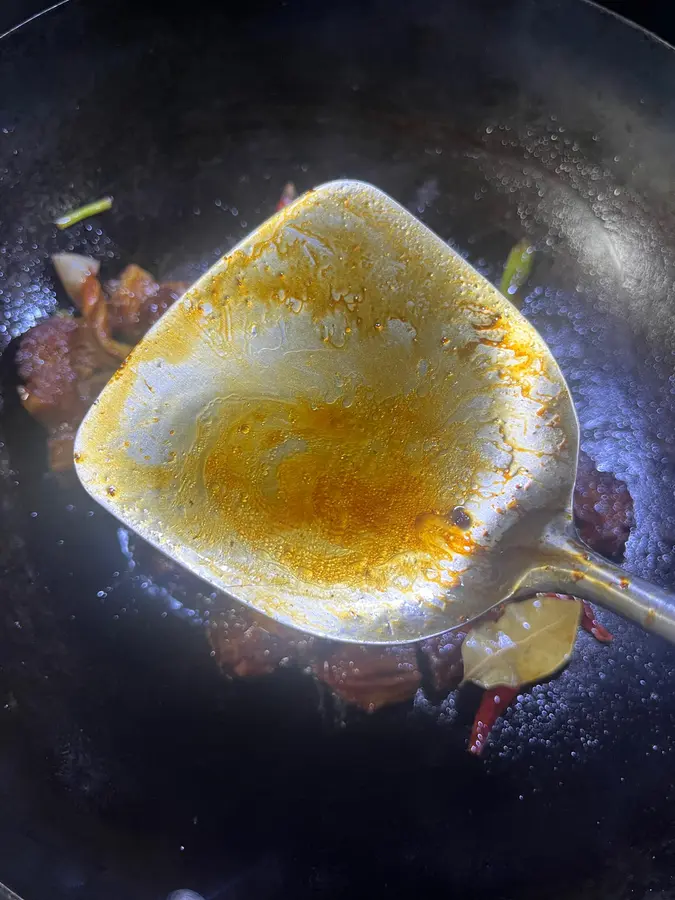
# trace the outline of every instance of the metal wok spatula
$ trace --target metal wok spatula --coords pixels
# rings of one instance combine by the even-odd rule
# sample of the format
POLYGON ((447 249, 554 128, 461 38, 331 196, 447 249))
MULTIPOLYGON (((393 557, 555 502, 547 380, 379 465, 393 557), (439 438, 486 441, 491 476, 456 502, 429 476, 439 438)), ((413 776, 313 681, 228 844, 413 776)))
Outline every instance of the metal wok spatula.
POLYGON ((580 431, 567 385, 545 342, 523 316, 491 285, 432 232, 382 192, 366 184, 341 180, 313 190, 266 222, 205 274, 147 335, 105 389, 81 427, 76 444, 77 471, 86 489, 103 505, 152 544, 219 589, 278 621, 321 636, 363 643, 394 643, 421 639, 466 623, 498 604, 539 591, 568 592, 601 604, 675 641, 675 606, 672 595, 627 574, 581 545, 572 526, 572 497, 580 431))

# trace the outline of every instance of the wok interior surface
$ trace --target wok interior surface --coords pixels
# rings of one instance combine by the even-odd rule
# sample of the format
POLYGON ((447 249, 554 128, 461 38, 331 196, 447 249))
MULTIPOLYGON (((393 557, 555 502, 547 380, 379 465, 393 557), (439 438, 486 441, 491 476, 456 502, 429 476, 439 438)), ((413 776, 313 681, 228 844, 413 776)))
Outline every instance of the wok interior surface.
POLYGON ((394 896, 448 891, 473 897, 586 896, 641 897, 669 890, 672 871, 673 657, 667 646, 608 616, 616 640, 606 649, 581 636, 571 666, 558 679, 525 692, 498 729, 482 763, 464 753, 472 696, 426 697, 369 717, 345 712, 311 680, 292 670, 255 682, 225 682, 209 657, 201 628, 206 604, 199 585, 148 577, 137 546, 81 490, 46 475, 43 434, 22 412, 14 391, 11 340, 56 306, 58 296, 47 258, 56 249, 90 253, 114 269, 133 260, 165 277, 193 279, 272 211, 286 180, 302 189, 343 175, 374 182, 407 206, 494 282, 513 243, 527 236, 538 254, 522 308, 552 348, 575 397, 585 450, 599 466, 627 482, 637 518, 625 555, 628 570, 672 587, 675 534, 674 408, 672 131, 675 66, 670 50, 584 3, 530 2, 307 4, 298 1, 233 11, 201 4, 158 18, 146 4, 72 3, 13 35, 0 57, 3 82, 18 86, 0 101, 0 186, 4 356, 0 685, 1 879, 28 896, 159 897, 183 885, 210 897, 341 896, 355 884, 394 896), (60 234, 50 223, 64 209, 109 193, 116 198, 111 214, 60 234))

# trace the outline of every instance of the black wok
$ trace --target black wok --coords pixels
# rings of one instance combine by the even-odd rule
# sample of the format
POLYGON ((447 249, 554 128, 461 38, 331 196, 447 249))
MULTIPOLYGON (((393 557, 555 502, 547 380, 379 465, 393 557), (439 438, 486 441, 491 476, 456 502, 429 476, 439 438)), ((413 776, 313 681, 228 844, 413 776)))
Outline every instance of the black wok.
POLYGON ((293 670, 256 681, 225 682, 208 653, 194 597, 177 600, 123 554, 115 523, 73 486, 47 475, 44 436, 18 405, 12 359, 17 337, 59 302, 48 255, 61 248, 104 258, 109 275, 134 260, 164 278, 192 278, 272 210, 286 180, 304 188, 342 175, 371 181, 402 201, 495 280, 513 243, 527 235, 540 251, 523 309, 553 347, 578 403, 584 448, 599 466, 626 480, 635 502, 636 523, 627 548, 626 569, 675 588, 675 198, 675 57, 669 48, 591 6, 566 0, 277 2, 211 6, 199 1, 159 14, 152 3, 72 0, 0 42, 0 264, 3 407, 0 494, 0 880, 31 898, 158 898, 186 886, 210 898, 342 897, 348 894, 532 898, 669 896, 675 871, 672 819, 674 745, 673 650, 622 621, 606 618, 617 638, 606 648, 581 635, 573 662, 560 678, 526 692, 506 716, 482 762, 464 752, 476 696, 429 697, 367 717, 345 711, 310 679, 293 670), (50 223, 62 210, 110 193, 116 198, 113 212, 62 234, 50 223))

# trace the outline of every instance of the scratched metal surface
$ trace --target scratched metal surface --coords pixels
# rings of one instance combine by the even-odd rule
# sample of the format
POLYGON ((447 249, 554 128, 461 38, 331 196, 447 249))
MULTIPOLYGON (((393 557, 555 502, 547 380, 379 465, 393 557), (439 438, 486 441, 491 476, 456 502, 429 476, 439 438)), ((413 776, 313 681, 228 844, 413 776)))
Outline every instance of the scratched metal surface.
POLYGON ((584 447, 600 466, 626 479, 636 504, 636 526, 627 550, 627 569, 675 586, 675 418, 673 376, 673 141, 675 64, 669 50, 588 6, 551 1, 344 4, 262 3, 254 22, 248 10, 212 12, 207 3, 155 19, 145 4, 72 3, 13 35, 0 56, 0 78, 19 87, 0 96, 0 289, 4 384, 0 636, 0 879, 25 897, 163 897, 182 885, 214 897, 342 896, 355 885, 390 894, 448 892, 481 897, 623 897, 672 894, 673 651, 607 615, 617 640, 607 649, 582 636, 573 663, 559 679, 526 692, 497 729, 486 759, 479 763, 463 751, 476 697, 427 698, 368 717, 345 713, 300 672, 234 684, 222 680, 208 656, 199 622, 204 603, 189 580, 172 592, 134 563, 116 524, 73 486, 63 487, 46 475, 40 431, 20 412, 12 387, 12 339, 56 307, 58 293, 46 259, 56 248, 101 256, 109 273, 132 259, 164 277, 196 276, 272 210, 283 183, 292 178, 301 189, 341 175, 373 181, 406 205, 493 279, 514 242, 527 234, 539 251, 524 310, 549 341, 570 382, 582 422, 584 447), (110 192, 116 197, 112 214, 58 235, 50 220, 62 209, 110 192))

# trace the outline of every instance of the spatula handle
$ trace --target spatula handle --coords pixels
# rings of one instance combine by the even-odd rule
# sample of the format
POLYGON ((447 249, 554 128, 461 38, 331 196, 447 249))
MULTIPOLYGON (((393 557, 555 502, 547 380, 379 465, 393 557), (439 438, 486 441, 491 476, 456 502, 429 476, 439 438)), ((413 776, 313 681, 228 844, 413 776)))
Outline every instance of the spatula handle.
POLYGON ((675 595, 625 571, 592 551, 569 532, 553 531, 546 535, 542 550, 542 564, 530 570, 518 587, 515 597, 519 598, 537 592, 554 592, 570 594, 596 603, 675 643, 675 595))

